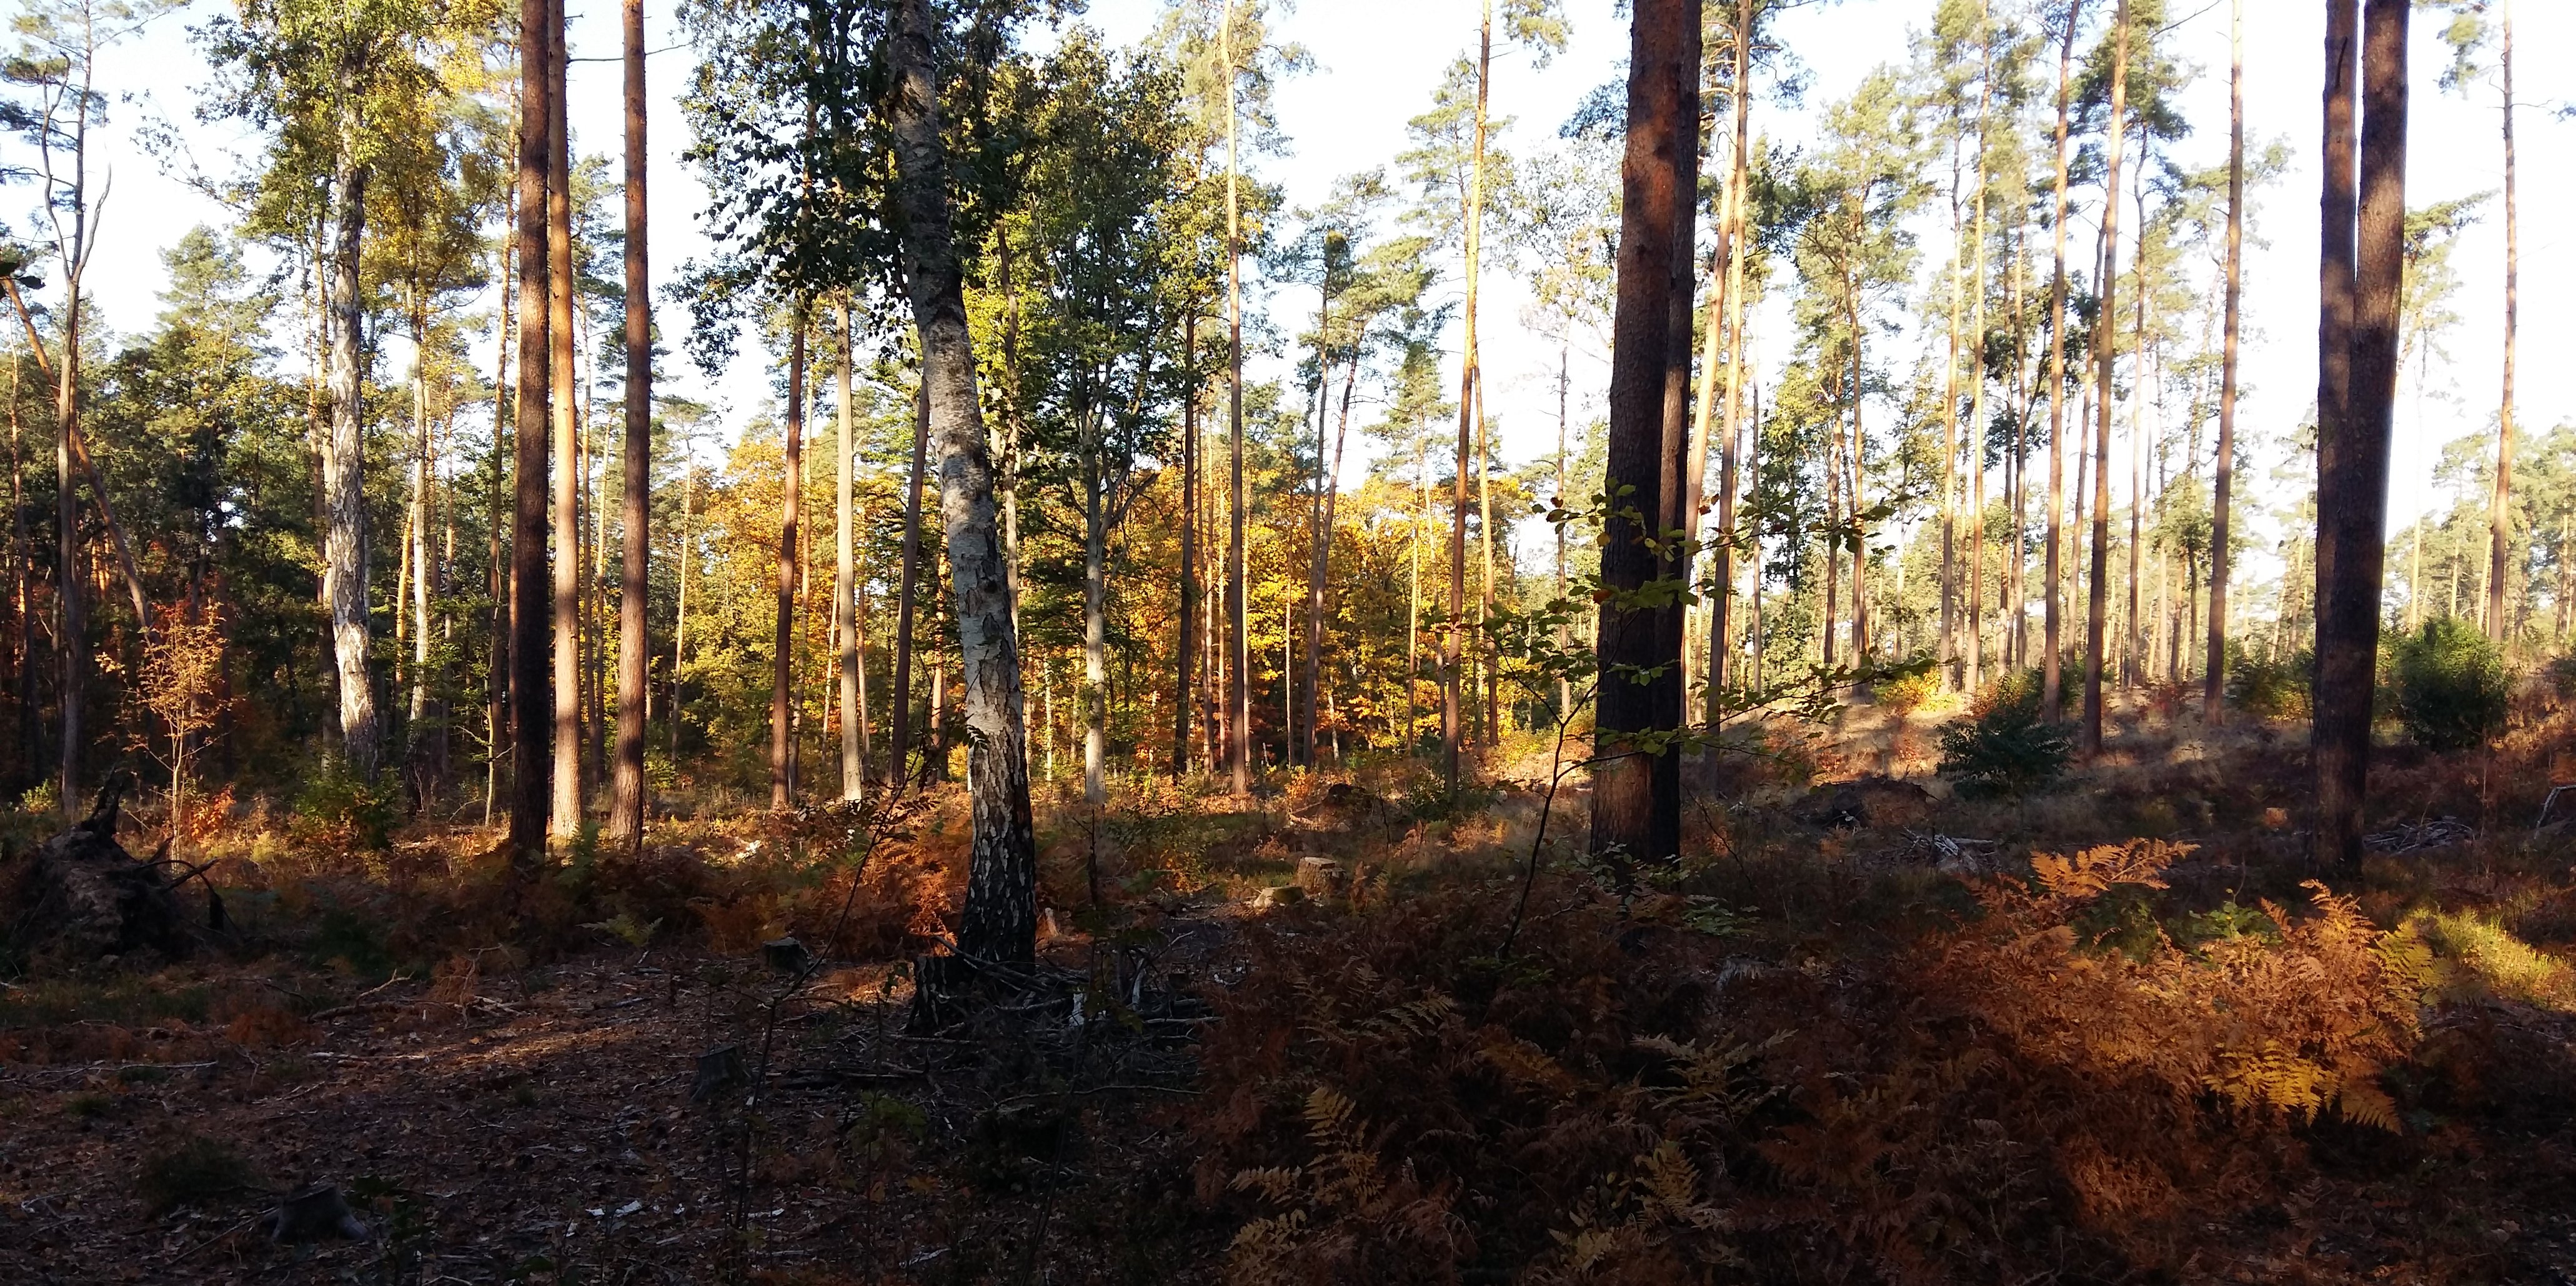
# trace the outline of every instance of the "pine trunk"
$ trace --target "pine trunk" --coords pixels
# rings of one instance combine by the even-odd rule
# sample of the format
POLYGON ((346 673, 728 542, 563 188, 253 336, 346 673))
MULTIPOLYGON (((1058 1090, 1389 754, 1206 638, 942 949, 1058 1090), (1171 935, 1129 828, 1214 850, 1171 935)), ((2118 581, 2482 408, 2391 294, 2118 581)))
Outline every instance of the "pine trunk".
POLYGON ((647 801, 645 766, 650 662, 648 628, 650 542, 652 381, 648 241, 646 57, 642 0, 623 0, 625 151, 625 387, 617 682, 618 695, 609 837, 633 847, 641 844, 647 801))

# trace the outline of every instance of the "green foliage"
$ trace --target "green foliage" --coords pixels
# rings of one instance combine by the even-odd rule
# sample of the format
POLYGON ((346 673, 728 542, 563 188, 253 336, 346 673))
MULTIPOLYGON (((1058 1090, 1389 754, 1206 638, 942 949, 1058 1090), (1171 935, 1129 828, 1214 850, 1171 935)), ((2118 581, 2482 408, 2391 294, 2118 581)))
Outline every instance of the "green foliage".
POLYGON ((2043 717, 2041 676, 2026 668, 2003 675, 1977 696, 1967 719, 1952 724, 1942 732, 1940 773, 1955 778, 1964 793, 1983 795, 2016 795, 2054 783, 2062 775, 2071 754, 2071 743, 2065 728, 2043 717))
POLYGON ((2439 752, 2475 748, 2503 729, 2510 706, 2511 682, 2498 649, 2469 623, 2448 617, 2428 621, 2414 634, 2400 639, 2392 651, 2390 678, 2395 713, 2412 739, 2439 752))
POLYGON ((136 1193, 156 1218, 184 1205, 196 1205, 258 1187, 254 1169, 229 1143, 197 1135, 184 1135, 166 1149, 145 1158, 136 1182, 136 1193))
POLYGON ((1874 689, 1877 706, 1897 718, 1903 718, 1918 710, 1939 692, 1941 684, 1940 674, 1935 666, 1927 665, 1880 682, 1874 689))
POLYGON ((2231 639, 2224 694, 2229 705, 2257 718, 2305 718, 2310 711, 2313 652, 2303 649, 2280 658, 2263 658, 2231 639))
POLYGON ((399 824, 401 791, 390 774, 371 775, 360 771, 338 756, 330 756, 305 781, 293 804, 294 831, 298 840, 341 851, 381 851, 389 847, 391 832, 399 824))

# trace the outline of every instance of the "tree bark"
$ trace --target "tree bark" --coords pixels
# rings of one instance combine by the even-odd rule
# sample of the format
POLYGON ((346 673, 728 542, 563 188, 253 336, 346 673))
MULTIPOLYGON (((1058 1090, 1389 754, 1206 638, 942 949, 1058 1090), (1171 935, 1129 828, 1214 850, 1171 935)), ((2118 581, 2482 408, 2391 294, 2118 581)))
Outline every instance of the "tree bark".
POLYGON ((2503 191, 2505 254, 2503 350, 2497 462, 2490 519, 2491 532, 2487 608, 2489 636, 2501 644, 2509 637, 2505 610, 2511 547, 2511 495, 2516 426, 2515 402, 2518 329, 2518 247, 2519 237, 2513 89, 2513 28, 2511 0, 2500 0, 2501 32, 2500 64, 2504 176, 2503 191))
POLYGON ((343 752, 353 770, 365 776, 376 771, 379 749, 378 715, 369 671, 368 560, 365 536, 362 339, 363 312, 359 276, 365 217, 366 168, 344 157, 333 185, 338 203, 331 269, 330 308, 335 318, 330 375, 331 416, 323 479, 328 526, 325 535, 325 578, 339 699, 339 723, 343 752))
POLYGON ((855 419, 853 404, 853 366, 854 328, 847 299, 840 304, 841 329, 837 372, 838 418, 836 518, 836 577, 832 612, 837 653, 841 754, 841 797, 846 803, 860 800, 866 776, 864 697, 856 593, 855 419))
POLYGON ((912 681, 917 593, 919 583, 921 515, 930 421, 926 373, 915 398, 915 436, 908 485, 902 553, 901 590, 897 614, 897 633, 890 709, 890 791, 899 796, 909 784, 913 693, 912 681))
POLYGON ((1198 306, 1194 298, 1185 313, 1183 334, 1182 493, 1180 513, 1180 556, 1179 629, 1176 653, 1176 695, 1172 771, 1177 778, 1190 770, 1190 741, 1194 718, 1192 672, 1197 654, 1198 607, 1200 591, 1198 560, 1199 457, 1198 389, 1195 359, 1198 306))
POLYGON ((645 749, 649 682, 648 622, 650 542, 652 369, 647 184, 648 171, 646 75, 642 0, 623 0, 625 145, 625 408, 621 525, 623 541, 618 635, 617 714, 609 837, 632 848, 641 845, 646 809, 645 749))
POLYGON ((582 712, 580 492, 582 485, 575 308, 575 268, 572 249, 566 77, 568 51, 564 0, 550 0, 549 182, 546 203, 547 235, 552 271, 549 278, 551 412, 557 471, 553 480, 555 548, 552 588, 554 752, 550 828, 555 837, 569 839, 579 834, 586 809, 582 712))
POLYGON ((2224 296, 2224 324, 2218 440, 2214 465, 2207 651, 2203 697, 2204 722, 2214 727, 2224 720, 2228 629, 2227 600, 2232 559, 2230 526, 2234 457, 2234 435, 2240 361, 2244 185, 2243 0, 2234 0, 2231 18, 2231 124, 2224 296))
POLYGON ((1667 515, 1668 406, 1674 337, 1676 261, 1685 263, 1694 195, 1685 181, 1695 168, 1698 0, 1636 0, 1633 10, 1612 362, 1605 489, 1616 498, 1601 534, 1601 575, 1610 598, 1602 604, 1596 644, 1600 672, 1591 851, 1617 864, 1659 859, 1678 850, 1679 786, 1659 769, 1673 757, 1654 741, 1669 702, 1656 688, 1678 663, 1678 637, 1665 629, 1665 612, 1635 599, 1650 582, 1670 573, 1671 563, 1648 544, 1667 515))
POLYGON ((547 427, 551 421, 551 341, 549 211, 554 42, 561 37, 561 20, 550 0, 522 0, 520 114, 517 163, 517 384, 514 411, 510 640, 513 782, 509 848, 520 875, 532 874, 545 858, 552 754, 548 648, 547 537, 550 457, 547 427))
POLYGON ((2320 545, 2330 531, 2335 545, 2331 573, 2321 575, 2314 730, 2318 809, 2317 855, 2322 862, 2349 869, 2359 864, 2385 552, 2383 535, 2398 351, 2404 227, 2404 172, 2408 121, 2407 51, 2409 7, 2407 0, 2366 0, 2362 22, 2362 97, 2357 224, 2348 392, 2334 456, 2336 483, 2331 506, 2321 500, 2320 545))
POLYGON ((1239 196, 1238 65, 1232 40, 1234 4, 1224 6, 1220 37, 1227 81, 1227 170, 1226 199, 1229 327, 1229 429, 1230 504, 1225 596, 1229 627, 1227 657, 1227 731, 1232 794, 1239 799, 1249 797, 1251 780, 1249 654, 1246 549, 1241 281, 1240 264, 1242 243, 1239 196))
POLYGON ((920 339, 933 432, 939 440, 941 495, 969 736, 968 786, 973 814, 973 845, 966 901, 956 941, 959 954, 970 960, 1024 968, 1034 956, 1036 861, 1029 794, 1020 658, 975 372, 958 257, 952 241, 947 157, 941 132, 933 55, 934 21, 928 0, 900 0, 890 46, 894 82, 888 121, 899 163, 898 193, 903 216, 905 273, 920 339))
POLYGON ((2054 264, 2051 289, 2050 434, 2043 619, 2042 708, 2053 721, 2063 709, 2062 624, 2065 476, 2066 324, 2068 307, 2067 232, 2071 151, 2072 54, 2082 7, 2081 0, 2070 0, 2062 33, 2055 135, 2056 151, 2053 205, 2054 264))
POLYGON ((2099 276, 2101 302, 2095 332, 2097 397, 2093 471, 2092 542, 2087 624, 2087 660, 2082 748, 2086 756, 2099 755, 2103 744, 2105 659, 2108 595, 2108 458, 2114 409, 2113 376, 2116 354, 2116 261, 2122 152, 2125 135, 2126 89, 2129 42, 2129 8, 2127 0, 2120 0, 2116 13, 2104 206, 2101 218, 2103 246, 2099 276))
POLYGON ((796 795, 793 767, 793 659, 799 564, 807 344, 806 321, 801 303, 792 324, 784 433, 782 524, 777 560, 773 661, 770 768, 771 808, 784 809, 793 805, 796 795))

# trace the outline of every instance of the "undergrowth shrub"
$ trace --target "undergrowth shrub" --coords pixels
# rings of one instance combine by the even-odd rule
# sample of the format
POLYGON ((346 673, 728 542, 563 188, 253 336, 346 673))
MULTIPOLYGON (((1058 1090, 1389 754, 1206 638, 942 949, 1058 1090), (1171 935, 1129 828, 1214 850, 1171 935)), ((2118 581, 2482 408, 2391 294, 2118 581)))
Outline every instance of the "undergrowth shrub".
POLYGON ((2470 624, 2454 617, 2426 620, 2416 633, 2400 637, 2393 648, 2389 673, 2395 714, 2414 741, 2437 751, 2458 751, 2478 747, 2503 729, 2511 705, 2511 682, 2498 647, 2470 624))
POLYGON ((2305 648, 2277 658, 2255 653, 2236 640, 2229 641, 2225 698, 2230 706, 2261 719, 2305 718, 2310 714, 2313 653, 2305 648))
POLYGON ((1648 894, 1623 902, 1585 881, 1544 881, 1519 956, 1495 956, 1509 902, 1489 888, 1426 896, 1356 917, 1278 916, 1246 933, 1256 986, 1235 990, 1204 1054, 1209 1090, 1197 1103, 1202 1198, 1242 1203, 1230 1273, 1251 1282, 1687 1282, 1729 1264, 1734 1278, 1769 1282, 2111 1280, 2170 1273, 2203 1227, 2297 1183, 2306 1169, 2297 1126, 2326 1115, 2394 1129, 2397 1115, 2376 1074, 2410 1050, 2427 958, 2412 932, 2380 933, 2346 900, 2317 889, 2305 915, 2265 904, 2261 920, 2183 947, 2156 932, 2123 953, 2080 934, 2075 921, 2114 889, 2155 890, 2176 849, 2147 842, 2038 860, 2036 878, 1977 885, 1982 914, 1891 953, 1823 966, 1747 954, 1747 939, 1693 928, 1690 899, 1648 894))
POLYGON ((1875 703, 1893 717, 1904 719, 1919 710, 1940 692, 1942 676, 1937 668, 1928 665, 1920 669, 1912 669, 1880 681, 1874 688, 1875 703))
POLYGON ((335 853, 377 852, 389 848, 392 833, 401 821, 401 789, 391 773, 367 775, 336 755, 326 757, 303 783, 294 800, 290 832, 298 844, 335 853))
POLYGON ((1942 730, 1940 773, 1955 779, 1963 793, 1989 796, 2016 795, 2051 784, 2062 776, 2071 753, 2071 743, 2064 727, 2042 715, 2042 682, 2036 671, 2025 669, 2005 673, 1978 694, 1967 717, 1942 730))

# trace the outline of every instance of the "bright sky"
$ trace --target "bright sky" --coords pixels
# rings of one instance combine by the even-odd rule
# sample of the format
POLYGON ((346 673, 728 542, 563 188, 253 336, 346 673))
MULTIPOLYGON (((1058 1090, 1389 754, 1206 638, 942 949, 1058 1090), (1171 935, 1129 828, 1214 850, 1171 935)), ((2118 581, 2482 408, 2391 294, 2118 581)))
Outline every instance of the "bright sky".
MULTIPOLYGON (((2249 129, 2254 140, 2286 139, 2296 158, 2290 174, 2257 198, 2259 244, 2248 251, 2242 425, 2276 441, 2308 410, 2314 390, 2315 172, 2322 6, 2285 0, 2246 0, 2249 129)), ((1338 175, 1394 163, 1410 117, 1425 109, 1448 61, 1474 44, 1480 0, 1302 0, 1276 27, 1312 52, 1316 69, 1281 86, 1277 108, 1293 152, 1260 161, 1262 174, 1285 185, 1291 207, 1317 202, 1338 175)), ((185 32, 218 8, 199 0, 111 61, 114 122, 102 147, 115 184, 92 286, 115 327, 147 326, 164 282, 158 253, 196 223, 223 223, 226 214, 133 144, 136 126, 158 118, 182 123, 196 164, 220 172, 241 140, 191 120, 207 71, 185 32)), ((2576 5, 2527 3, 2519 9, 2522 266, 2521 423, 2535 433, 2576 416, 2576 369, 2561 359, 2576 339, 2576 243, 2555 212, 2576 204, 2576 127, 2553 116, 2566 91, 2551 72, 2557 54, 2576 46, 2576 5)), ((2500 371, 2502 229, 2494 207, 2456 250, 2461 325, 2444 345, 2460 364, 2434 371, 2428 398, 2401 393, 2390 521, 2393 530, 2436 501, 2431 476, 2442 442, 2493 423, 2500 371)), ((1779 34, 1813 78, 1801 112, 1759 103, 1755 127, 1786 146, 1811 138, 1811 110, 1845 94, 1874 66, 1906 60, 1930 0, 1848 0, 1790 15, 1779 34)), ((2417 18, 2409 200, 2417 206, 2502 186, 2496 91, 2481 85, 2466 99, 2435 84, 2446 54, 2434 19, 2417 18)), ((1614 76, 1626 49, 1625 21, 1608 0, 1571 0, 1572 48, 1542 72, 1517 53, 1498 57, 1493 110, 1519 122, 1501 141, 1522 153, 1545 147, 1578 99, 1614 76)), ((1519 284, 1489 266, 1481 323, 1503 454, 1517 461, 1554 449, 1553 348, 1521 328, 1519 284)), ((704 193, 678 156, 687 139, 672 93, 689 71, 685 48, 653 58, 652 150, 656 279, 706 247, 695 220, 704 193)), ((2195 167, 2225 160, 2229 3, 2177 0, 2176 49, 2203 72, 2184 103, 2196 129, 2177 158, 2195 167)), ((571 111, 577 148, 610 153, 622 146, 616 63, 575 64, 571 111)), ((679 361, 673 391, 713 398, 736 427, 765 395, 756 349, 710 389, 679 361)), ((614 58, 619 44, 612 0, 580 0, 572 36, 575 57, 614 58)), ((1089 20, 1119 42, 1143 36, 1162 0, 1095 0, 1089 20)), ((1290 287, 1266 295, 1288 330, 1314 306, 1310 292, 1290 287)), ((648 41, 656 50, 677 43, 668 0, 648 0, 648 41)), ((1596 410, 1606 368, 1577 358, 1575 388, 1596 410)), ((1946 229, 1925 225, 1922 272, 1936 271, 1946 252, 1946 229)), ((1891 370, 1910 370, 1910 335, 1893 342, 1891 370)), ((2249 461, 2258 488, 2279 460, 2249 461)), ((389 342, 388 361, 408 360, 389 342)))

